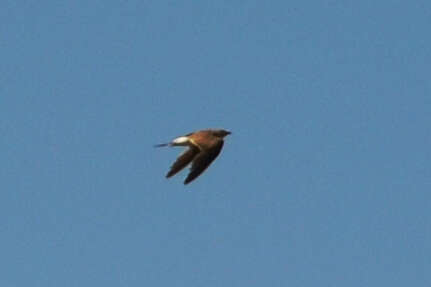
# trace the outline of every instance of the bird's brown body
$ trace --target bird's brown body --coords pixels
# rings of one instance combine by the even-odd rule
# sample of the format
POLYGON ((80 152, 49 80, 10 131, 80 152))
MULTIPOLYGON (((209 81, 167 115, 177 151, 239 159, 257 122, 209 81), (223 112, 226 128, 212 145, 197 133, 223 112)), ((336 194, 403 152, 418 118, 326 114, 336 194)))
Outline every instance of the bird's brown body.
POLYGON ((185 152, 181 154, 173 164, 166 176, 168 178, 174 175, 191 163, 191 167, 190 172, 184 182, 184 184, 187 184, 199 176, 214 160, 219 155, 224 143, 223 138, 231 133, 228 131, 217 129, 208 129, 194 132, 177 138, 169 143, 156 145, 156 147, 169 146, 187 146, 189 147, 185 152))

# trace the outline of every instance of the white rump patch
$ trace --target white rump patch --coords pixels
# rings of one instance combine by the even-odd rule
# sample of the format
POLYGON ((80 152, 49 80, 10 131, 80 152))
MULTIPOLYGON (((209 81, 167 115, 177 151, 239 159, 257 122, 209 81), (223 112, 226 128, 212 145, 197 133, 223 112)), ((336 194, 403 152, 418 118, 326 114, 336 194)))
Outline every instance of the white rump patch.
POLYGON ((187 137, 181 136, 183 137, 179 137, 175 139, 174 139, 172 143, 176 145, 186 145, 188 143, 189 139, 187 137))

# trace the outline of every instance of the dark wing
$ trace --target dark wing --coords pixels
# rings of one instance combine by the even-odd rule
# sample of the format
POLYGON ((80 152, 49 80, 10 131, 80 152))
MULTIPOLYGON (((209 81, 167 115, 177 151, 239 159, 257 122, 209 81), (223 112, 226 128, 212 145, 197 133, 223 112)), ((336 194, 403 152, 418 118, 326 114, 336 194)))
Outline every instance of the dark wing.
POLYGON ((214 145, 214 146, 209 149, 202 151, 193 161, 192 166, 190 172, 184 182, 184 184, 187 184, 199 176, 214 160, 219 154, 223 146, 223 140, 218 140, 214 145))
POLYGON ((174 175, 180 171, 190 163, 196 156, 200 151, 197 147, 191 146, 184 153, 180 155, 171 167, 170 170, 166 176, 168 178, 174 175))

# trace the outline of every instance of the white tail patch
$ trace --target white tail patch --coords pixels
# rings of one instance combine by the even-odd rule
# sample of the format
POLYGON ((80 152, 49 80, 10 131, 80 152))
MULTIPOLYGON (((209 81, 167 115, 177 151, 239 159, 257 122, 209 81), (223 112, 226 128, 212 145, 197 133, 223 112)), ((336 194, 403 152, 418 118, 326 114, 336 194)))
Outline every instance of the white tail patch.
POLYGON ((173 140, 172 143, 175 145, 187 145, 187 144, 189 141, 188 137, 187 137, 181 136, 183 137, 179 137, 173 140))

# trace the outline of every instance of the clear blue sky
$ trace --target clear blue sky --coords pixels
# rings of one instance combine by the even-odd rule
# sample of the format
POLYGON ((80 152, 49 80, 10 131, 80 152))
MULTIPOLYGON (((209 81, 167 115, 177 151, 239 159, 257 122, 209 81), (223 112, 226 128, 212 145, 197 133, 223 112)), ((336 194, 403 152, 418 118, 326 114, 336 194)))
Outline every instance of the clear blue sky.
POLYGON ((0 4, 1 61, 0 66, 0 285, 5 287, 38 286, 311 286, 431 286, 431 77, 431 1, 14 1, 3 0, 0 4), (187 170, 167 181, 164 176, 182 148, 153 149, 152 145, 198 129, 219 126, 233 131, 217 161, 202 176, 186 187, 182 184, 187 170))

